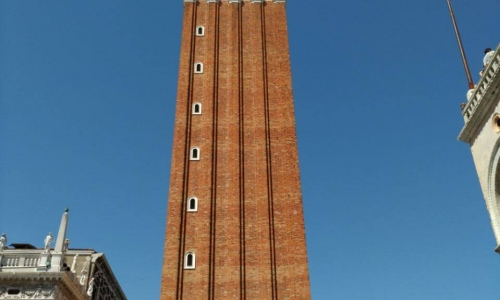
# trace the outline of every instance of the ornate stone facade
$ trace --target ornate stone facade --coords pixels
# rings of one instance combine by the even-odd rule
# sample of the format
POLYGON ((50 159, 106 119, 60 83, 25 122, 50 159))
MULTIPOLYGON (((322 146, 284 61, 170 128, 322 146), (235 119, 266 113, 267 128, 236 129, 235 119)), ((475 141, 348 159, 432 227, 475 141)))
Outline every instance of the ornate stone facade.
POLYGON ((60 228, 54 249, 50 247, 52 240, 45 239, 43 248, 37 248, 29 244, 13 244, 9 247, 0 247, 0 300, 7 299, 39 299, 62 300, 127 300, 117 281, 103 253, 99 253, 91 249, 68 249, 69 240, 66 239, 66 229, 68 218, 66 211, 62 219, 60 228))
POLYGON ((470 144, 473 157, 482 190, 490 217, 493 230, 497 243, 496 251, 500 254, 500 44, 496 49, 490 62, 485 68, 481 79, 474 89, 470 90, 468 95, 469 99, 462 112, 464 118, 465 124, 458 138, 462 141, 470 144))

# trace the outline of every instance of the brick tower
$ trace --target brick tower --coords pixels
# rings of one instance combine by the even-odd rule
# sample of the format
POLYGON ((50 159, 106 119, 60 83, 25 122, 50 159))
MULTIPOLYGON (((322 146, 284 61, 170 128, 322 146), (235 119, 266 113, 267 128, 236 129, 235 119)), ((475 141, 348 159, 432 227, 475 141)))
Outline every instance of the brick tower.
POLYGON ((184 15, 169 199, 161 294, 161 300, 291 299, 310 300, 310 292, 299 172, 285 8, 286 0, 184 0, 184 15))

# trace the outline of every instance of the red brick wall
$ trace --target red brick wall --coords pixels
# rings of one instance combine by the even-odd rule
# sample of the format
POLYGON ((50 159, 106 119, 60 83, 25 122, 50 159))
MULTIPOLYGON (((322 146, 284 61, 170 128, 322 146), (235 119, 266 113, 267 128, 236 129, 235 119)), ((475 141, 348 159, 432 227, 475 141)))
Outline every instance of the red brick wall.
POLYGON ((309 283, 298 163, 285 8, 283 3, 250 3, 230 4, 223 0, 218 4, 202 2, 185 4, 176 116, 161 296, 163 300, 192 299, 310 299, 309 283), (182 264, 184 254, 189 251, 196 253, 196 270, 184 270, 182 264), (198 212, 186 212, 186 199, 191 196, 199 197, 198 212), (188 161, 189 147, 201 147, 200 161, 188 161), (202 102, 202 115, 191 115, 192 102, 202 102), (205 26, 205 37, 194 37, 194 28, 199 25, 205 26), (193 74, 194 62, 204 63, 204 74, 193 74))

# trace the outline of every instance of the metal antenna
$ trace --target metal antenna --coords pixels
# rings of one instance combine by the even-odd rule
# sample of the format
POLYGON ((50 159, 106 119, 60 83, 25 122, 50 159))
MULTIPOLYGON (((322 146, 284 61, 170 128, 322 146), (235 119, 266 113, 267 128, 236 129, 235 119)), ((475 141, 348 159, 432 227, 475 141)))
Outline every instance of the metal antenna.
POLYGON ((464 49, 462 43, 460 35, 456 21, 450 0, 447 0, 448 6, 452 21, 456 36, 456 37, 461 54, 466 74, 468 81, 469 89, 473 89, 474 85, 471 74, 468 64, 464 49))

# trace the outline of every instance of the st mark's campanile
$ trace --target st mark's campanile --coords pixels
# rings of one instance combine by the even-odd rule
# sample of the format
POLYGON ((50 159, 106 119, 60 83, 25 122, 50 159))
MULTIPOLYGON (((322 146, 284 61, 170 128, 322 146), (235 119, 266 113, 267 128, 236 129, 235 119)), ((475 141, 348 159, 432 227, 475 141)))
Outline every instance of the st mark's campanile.
POLYGON ((230 299, 267 300, 288 299, 309 300, 310 293, 295 125, 286 19, 286 0, 184 0, 184 13, 174 137, 164 258, 162 273, 161 300, 226 300, 230 299))

